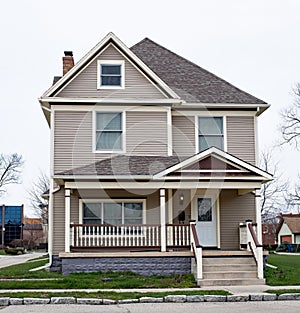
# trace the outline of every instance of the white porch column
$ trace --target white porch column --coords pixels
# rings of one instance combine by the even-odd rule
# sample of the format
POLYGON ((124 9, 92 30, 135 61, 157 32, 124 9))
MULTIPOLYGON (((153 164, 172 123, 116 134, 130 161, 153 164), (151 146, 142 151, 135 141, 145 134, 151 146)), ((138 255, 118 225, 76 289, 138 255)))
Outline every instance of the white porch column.
MULTIPOLYGON (((256 204, 256 218, 257 226, 256 230, 258 242, 261 244, 263 244, 262 239, 262 221, 261 217, 260 200, 260 195, 259 190, 255 190, 256 204)), ((258 265, 258 278, 262 279, 264 278, 263 263, 263 249, 264 248, 260 247, 257 249, 258 255, 258 261, 257 259, 258 265)))
POLYGON ((172 189, 168 189, 168 222, 169 224, 173 224, 173 191, 172 189))
POLYGON ((70 252, 70 205, 71 207, 70 198, 70 193, 71 195, 70 189, 65 189, 65 252, 70 252))
POLYGON ((165 193, 165 189, 160 189, 160 215, 161 233, 161 250, 162 252, 166 252, 166 206, 165 193))

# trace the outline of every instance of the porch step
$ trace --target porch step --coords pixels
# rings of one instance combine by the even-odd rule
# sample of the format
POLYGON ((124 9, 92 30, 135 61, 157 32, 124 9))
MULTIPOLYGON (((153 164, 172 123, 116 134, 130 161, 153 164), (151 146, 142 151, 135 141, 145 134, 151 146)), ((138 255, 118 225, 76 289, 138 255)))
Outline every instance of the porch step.
POLYGON ((258 285, 265 284, 265 279, 257 279, 257 266, 253 257, 252 254, 247 251, 204 251, 202 260, 203 264, 203 279, 197 282, 199 286, 219 286, 242 285, 258 285))
POLYGON ((218 272, 227 271, 225 272, 232 271, 239 271, 237 272, 246 271, 256 271, 256 264, 215 264, 207 265, 203 264, 203 272, 218 272))
POLYGON ((248 279, 205 279, 198 281, 198 285, 202 287, 203 286, 233 286, 252 285, 264 285, 265 283, 265 279, 250 278, 248 279))
POLYGON ((203 278, 206 279, 240 279, 257 278, 257 274, 256 271, 226 271, 218 272, 214 271, 216 272, 203 272, 203 278))

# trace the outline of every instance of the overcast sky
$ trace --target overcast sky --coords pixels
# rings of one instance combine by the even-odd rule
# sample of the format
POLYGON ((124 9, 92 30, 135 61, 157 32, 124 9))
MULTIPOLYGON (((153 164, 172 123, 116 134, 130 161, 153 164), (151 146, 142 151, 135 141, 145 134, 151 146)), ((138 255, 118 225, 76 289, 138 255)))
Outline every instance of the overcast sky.
MULTIPOLYGON (((25 163, 21 185, 9 187, 7 195, 0 199, 0 203, 19 205, 24 203, 26 215, 32 215, 29 205, 26 191, 40 171, 49 172, 49 129, 37 100, 51 84, 54 75, 61 75, 62 69, 61 58, 64 50, 73 50, 76 62, 112 30, 128 47, 147 37, 194 62, 240 88, 269 103, 272 107, 259 118, 259 142, 261 148, 270 146, 279 139, 278 125, 280 120, 279 112, 293 102, 292 88, 300 79, 300 42, 299 38, 300 22, 300 0, 196 0, 192 1, 162 0, 141 1, 121 0, 87 0, 81 1, 47 0, 1 1, 0 20, 0 106, 0 153, 8 154, 15 152, 24 155, 25 163)), ((300 170, 299 153, 286 148, 275 155, 287 177, 295 178, 300 170)))

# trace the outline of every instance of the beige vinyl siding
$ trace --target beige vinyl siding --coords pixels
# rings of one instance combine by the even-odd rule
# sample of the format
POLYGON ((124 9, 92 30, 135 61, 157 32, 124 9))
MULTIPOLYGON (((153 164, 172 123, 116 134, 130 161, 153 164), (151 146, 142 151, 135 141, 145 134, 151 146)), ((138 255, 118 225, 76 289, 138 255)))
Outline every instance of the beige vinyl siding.
POLYGON ((54 172, 58 173, 62 171, 82 166, 104 159, 111 155, 106 154, 97 154, 93 153, 93 141, 92 112, 70 111, 56 111, 54 115, 54 172))
POLYGON ((172 120, 173 152, 174 155, 184 156, 195 155, 195 116, 189 116, 191 117, 183 116, 172 116, 172 120))
POLYGON ((56 95, 59 97, 86 97, 109 98, 140 99, 163 99, 167 97, 159 90, 130 62, 112 45, 111 45, 97 57, 76 77, 60 92, 56 95), (125 89, 97 89, 97 60, 114 60, 125 61, 125 89))
POLYGON ((145 155, 158 155, 167 156, 168 152, 168 148, 167 141, 168 143, 167 122, 167 112, 137 112, 127 111, 126 114, 126 151, 128 154, 145 155))
POLYGON ((238 195, 237 190, 223 190, 220 194, 220 227, 221 249, 226 250, 235 250, 239 249, 239 223, 243 222, 248 219, 252 220, 254 223, 256 220, 255 197, 251 192, 241 196, 238 195))
POLYGON ((254 121, 254 117, 250 116, 227 116, 227 151, 237 157, 245 161, 255 165, 255 136, 254 121))
POLYGON ((60 253, 65 251, 65 203, 64 190, 62 187, 59 191, 54 193, 53 196, 53 254, 56 255, 60 253))
MULTIPOLYGON (((54 173, 58 173, 70 169, 82 166, 111 157, 114 154, 97 153, 93 153, 93 113, 81 111, 56 111, 54 115, 54 173)), ((126 113, 126 150, 128 154, 145 155, 160 155, 167 156, 167 112, 134 112, 130 111, 126 113)))

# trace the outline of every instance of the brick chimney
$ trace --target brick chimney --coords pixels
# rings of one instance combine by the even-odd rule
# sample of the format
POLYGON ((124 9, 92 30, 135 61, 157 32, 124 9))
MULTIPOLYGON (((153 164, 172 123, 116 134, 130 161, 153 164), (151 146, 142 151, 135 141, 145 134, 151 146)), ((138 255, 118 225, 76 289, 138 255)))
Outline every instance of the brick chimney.
POLYGON ((72 51, 64 51, 64 55, 66 55, 62 58, 63 60, 63 75, 65 75, 69 70, 73 68, 74 64, 73 53, 72 51))

